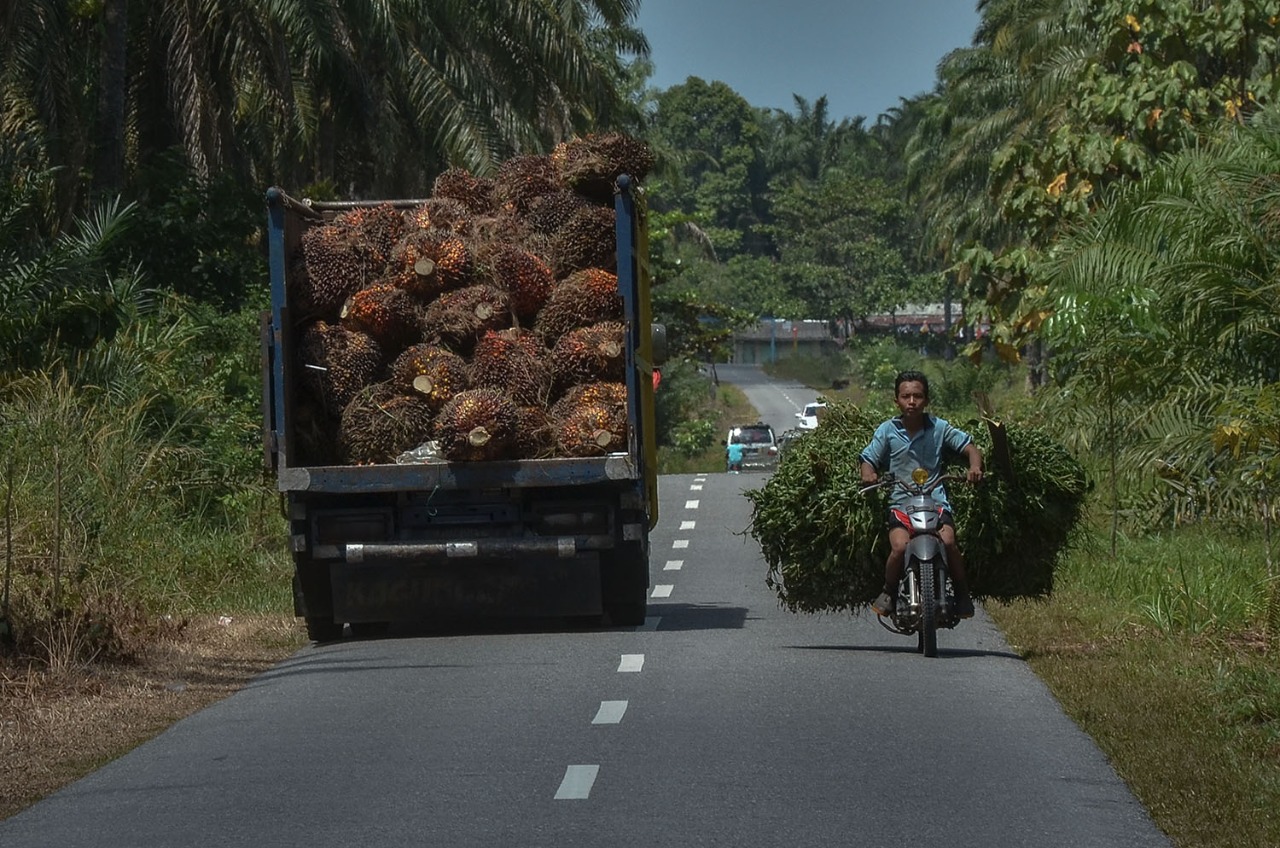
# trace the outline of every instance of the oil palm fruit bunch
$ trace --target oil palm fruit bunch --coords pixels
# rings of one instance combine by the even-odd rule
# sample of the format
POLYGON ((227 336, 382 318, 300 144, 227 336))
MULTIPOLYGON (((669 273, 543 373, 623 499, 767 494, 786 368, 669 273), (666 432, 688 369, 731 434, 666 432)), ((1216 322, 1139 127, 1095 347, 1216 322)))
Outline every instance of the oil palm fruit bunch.
POLYGON ((503 244, 522 245, 529 235, 529 230, 519 217, 505 212, 492 215, 474 218, 469 235, 469 243, 475 246, 477 257, 485 251, 485 245, 492 252, 492 246, 503 244))
POLYGON ((460 202, 472 215, 479 216, 492 214, 494 207, 492 198, 493 186, 492 180, 476 177, 464 168, 451 168, 438 175, 433 182, 432 198, 449 198, 460 202))
POLYGON ((398 455, 419 446, 430 438, 433 418, 429 403, 420 396, 400 394, 390 383, 380 383, 364 388, 343 409, 339 431, 339 445, 347 462, 353 464, 379 464, 393 462, 398 455))
POLYGON ((625 410, 627 398, 627 389, 624 382, 593 382, 573 386, 551 407, 550 414, 553 419, 566 418, 574 407, 596 404, 625 410))
POLYGON ((448 230, 428 229, 415 229, 407 233, 393 248, 383 280, 400 288, 426 302, 446 291, 464 286, 471 278, 473 267, 471 251, 460 237, 448 230))
POLYGON ((575 405, 561 407, 566 410, 562 416, 553 418, 553 426, 557 451, 560 455, 572 457, 600 456, 613 452, 624 450, 627 442, 627 419, 625 410, 616 406, 594 402, 582 402, 575 405))
POLYGON ((561 228, 551 235, 549 248, 556 278, 563 278, 576 271, 591 268, 613 269, 616 265, 616 250, 615 211, 608 207, 589 205, 577 210, 561 228))
POLYGON ((646 177, 654 165, 654 157, 648 145, 640 140, 624 134, 615 132, 602 134, 590 134, 562 142, 554 148, 551 156, 565 184, 575 191, 596 200, 608 200, 613 197, 615 180, 622 174, 627 174, 639 181, 646 177))
POLYGON ((513 455, 521 421, 518 405, 504 391, 487 387, 463 391, 454 396, 441 410, 435 420, 435 435, 441 454, 450 461, 483 461, 509 458, 513 455))
POLYGON ((559 339, 552 350, 551 359, 555 389, 560 395, 575 385, 596 382, 620 382, 625 376, 625 326, 619 322, 603 322, 568 332, 559 339))
POLYGON ((417 302, 403 289, 389 283, 379 283, 360 290, 348 298, 340 313, 342 326, 365 333, 377 341, 386 356, 391 357, 396 355, 407 346, 421 340, 420 308, 417 302))
POLYGON ((550 394, 552 382, 547 350, 542 345, 536 334, 516 327, 498 331, 486 331, 478 341, 470 359, 470 381, 474 387, 490 387, 505 390, 519 405, 546 405, 550 394))
POLYGON ((522 218, 532 231, 546 235, 553 234, 565 226, 577 211, 592 204, 587 199, 570 190, 562 189, 533 198, 522 218))
POLYGON ((535 199, 563 188, 556 166, 547 155, 524 155, 510 158, 500 165, 495 175, 492 195, 496 208, 518 215, 524 213, 535 199))
POLYGON ((468 365, 461 356, 440 346, 426 343, 419 343, 408 348, 396 358, 391 367, 391 383, 398 392, 408 395, 418 395, 424 398, 433 412, 437 412, 456 394, 470 387, 468 365))
POLYGON ((301 237, 302 254, 304 259, 305 275, 292 275, 290 289, 293 302, 303 313, 331 317, 335 315, 349 296, 373 280, 373 271, 358 245, 359 238, 350 229, 332 224, 311 226, 301 237))
POLYGON ((376 341, 367 334, 318 319, 304 328, 301 333, 297 350, 302 385, 327 414, 335 418, 357 393, 374 380, 382 367, 383 353, 376 341))
POLYGON ((618 289, 617 276, 611 272, 597 267, 575 272, 557 284, 536 319, 535 328, 548 342, 552 344, 568 331, 606 321, 621 320, 623 313, 623 301, 618 289))
POLYGON ((338 440, 338 430, 341 408, 329 413, 318 399, 306 395, 298 397, 290 423, 292 433, 293 455, 290 461, 301 466, 321 466, 339 464, 341 460, 336 451, 338 440))
POLYGON ((554 285, 554 278, 550 268, 541 258, 526 249, 510 243, 499 243, 488 251, 484 261, 488 268, 488 275, 495 285, 508 293, 513 311, 520 321, 527 324, 532 324, 538 313, 548 301, 554 285))
POLYGON ((555 440, 550 418, 544 406, 522 406, 517 409, 518 423, 513 445, 513 457, 521 459, 549 458, 555 455, 555 440))
POLYGON ((429 340, 438 340, 459 353, 470 353, 479 339, 486 331, 504 329, 512 326, 513 321, 508 294, 492 285, 480 284, 444 293, 426 308, 423 321, 424 335, 429 340))
POLYGON ((405 226, 403 214, 389 202, 373 206, 358 207, 337 216, 334 220, 334 225, 348 229, 352 234, 355 245, 367 262, 370 274, 376 275, 387 262, 392 248, 400 238, 405 226))
POLYGON ((446 197, 428 199, 402 213, 406 234, 415 230, 438 230, 447 231, 460 235, 464 235, 470 232, 473 224, 474 216, 460 201, 446 197))

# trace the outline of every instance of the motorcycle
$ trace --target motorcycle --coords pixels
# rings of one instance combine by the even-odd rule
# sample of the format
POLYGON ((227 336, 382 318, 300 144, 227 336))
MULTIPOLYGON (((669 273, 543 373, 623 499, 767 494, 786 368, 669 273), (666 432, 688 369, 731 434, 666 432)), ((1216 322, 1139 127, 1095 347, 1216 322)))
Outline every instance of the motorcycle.
POLYGON ((864 494, 882 488, 900 488, 911 497, 905 506, 893 508, 898 518, 911 534, 906 550, 902 577, 899 582, 894 612, 888 617, 877 614, 877 618, 886 629, 904 636, 917 635, 917 651, 931 658, 937 656, 937 629, 954 628, 961 620, 956 611, 954 591, 948 567, 946 550, 939 533, 943 508, 932 496, 933 489, 948 480, 964 480, 953 475, 941 475, 931 481, 925 468, 915 468, 909 481, 888 476, 858 491, 864 494))

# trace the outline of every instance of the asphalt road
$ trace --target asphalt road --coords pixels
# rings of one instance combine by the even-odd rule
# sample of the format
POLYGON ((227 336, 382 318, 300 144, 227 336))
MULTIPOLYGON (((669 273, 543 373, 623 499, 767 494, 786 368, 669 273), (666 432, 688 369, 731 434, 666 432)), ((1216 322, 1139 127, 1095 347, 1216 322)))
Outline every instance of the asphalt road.
MULTIPOLYGON (((653 536, 651 616, 643 628, 583 630, 522 624, 464 632, 415 633, 306 648, 245 688, 0 826, 0 846, 474 846, 903 846, 1169 846, 1093 743, 1071 722, 983 613, 941 636, 938 659, 916 654, 914 641, 884 631, 870 615, 797 616, 783 611, 764 584, 765 564, 746 530, 751 509, 742 491, 764 484, 763 475, 664 476, 660 484, 662 519, 653 536)), ((781 389, 740 379, 764 416, 788 412, 781 389)))
POLYGON ((742 365, 718 364, 715 371, 721 381, 734 384, 741 388, 760 415, 760 419, 774 428, 776 434, 780 434, 797 426, 796 414, 802 410, 805 404, 814 401, 817 397, 813 390, 799 383, 771 379, 756 365, 742 365))

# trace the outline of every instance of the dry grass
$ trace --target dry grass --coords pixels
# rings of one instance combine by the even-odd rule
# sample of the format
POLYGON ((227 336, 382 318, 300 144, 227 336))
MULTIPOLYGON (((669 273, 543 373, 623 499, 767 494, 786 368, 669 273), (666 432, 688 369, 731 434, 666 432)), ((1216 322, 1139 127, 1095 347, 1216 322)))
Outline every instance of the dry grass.
POLYGON ((6 818, 156 735, 175 722, 231 694, 305 643, 305 637, 293 616, 265 616, 207 617, 193 620, 166 639, 152 646, 141 661, 130 666, 82 667, 51 674, 0 660, 0 819, 6 818))

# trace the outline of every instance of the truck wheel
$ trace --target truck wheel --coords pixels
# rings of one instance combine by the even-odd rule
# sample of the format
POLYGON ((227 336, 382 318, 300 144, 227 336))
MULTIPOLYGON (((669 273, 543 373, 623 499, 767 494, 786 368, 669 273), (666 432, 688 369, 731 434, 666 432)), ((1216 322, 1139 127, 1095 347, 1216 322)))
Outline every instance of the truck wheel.
POLYGON ((647 601, 643 594, 638 601, 616 602, 609 605, 606 611, 610 621, 615 626, 624 627, 644 625, 647 609, 647 601))
POLYGON ((343 634, 343 624, 335 622, 330 618, 306 617, 305 621, 308 637, 318 643, 332 642, 341 639, 343 634))
POLYGON ((379 638, 387 634, 390 628, 390 622, 380 621, 374 622, 351 622, 350 625, 353 636, 364 639, 370 639, 379 638))
POLYGON ((649 580, 649 552, 647 542, 636 545, 627 545, 618 552, 613 567, 602 571, 602 590, 604 610, 610 622, 615 626, 626 627, 643 625, 646 617, 649 580))

